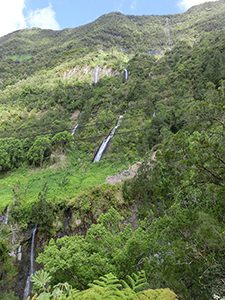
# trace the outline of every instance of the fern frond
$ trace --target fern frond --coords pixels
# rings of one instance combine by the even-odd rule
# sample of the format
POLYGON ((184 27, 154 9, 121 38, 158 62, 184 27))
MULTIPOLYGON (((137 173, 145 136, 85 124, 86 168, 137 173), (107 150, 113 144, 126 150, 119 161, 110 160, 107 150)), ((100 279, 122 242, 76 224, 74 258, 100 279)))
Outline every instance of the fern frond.
POLYGON ((145 290, 149 288, 149 285, 147 281, 146 275, 144 271, 141 271, 136 274, 137 273, 134 273, 130 276, 129 274, 126 278, 126 280, 123 280, 121 281, 124 288, 129 288, 136 292, 139 292, 145 290))
POLYGON ((111 273, 105 275, 100 277, 98 280, 93 280, 95 281, 91 284, 89 284, 89 287, 94 287, 96 286, 106 288, 117 289, 121 288, 121 286, 120 282, 116 276, 111 273))

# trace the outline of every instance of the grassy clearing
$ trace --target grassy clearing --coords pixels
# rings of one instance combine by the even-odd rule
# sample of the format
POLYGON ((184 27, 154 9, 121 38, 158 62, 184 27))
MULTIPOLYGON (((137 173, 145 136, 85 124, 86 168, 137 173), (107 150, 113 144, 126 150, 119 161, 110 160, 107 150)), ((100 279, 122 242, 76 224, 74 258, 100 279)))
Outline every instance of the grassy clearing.
POLYGON ((0 176, 0 211, 4 209, 13 199, 14 191, 23 200, 25 205, 28 205, 36 200, 37 200, 39 193, 47 182, 48 188, 48 200, 55 203, 66 202, 80 193, 90 188, 104 183, 107 176, 112 175, 126 168, 128 166, 120 162, 116 163, 102 162, 95 164, 88 162, 83 162, 75 165, 71 157, 67 167, 66 166, 56 169, 48 167, 44 169, 35 169, 21 168, 13 172, 0 176))

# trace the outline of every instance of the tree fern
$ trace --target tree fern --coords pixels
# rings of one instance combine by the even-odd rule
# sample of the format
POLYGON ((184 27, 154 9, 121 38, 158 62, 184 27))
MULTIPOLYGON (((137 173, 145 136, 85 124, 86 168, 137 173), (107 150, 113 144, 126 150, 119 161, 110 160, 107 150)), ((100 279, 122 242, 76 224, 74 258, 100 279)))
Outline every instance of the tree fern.
POLYGON ((77 294, 75 294, 75 297, 71 298, 68 299, 73 300, 91 300, 89 299, 96 300, 122 300, 133 300, 135 293, 131 289, 127 290, 121 290, 107 287, 103 287, 99 286, 96 285, 87 290, 81 292, 77 294))
POLYGON ((126 278, 126 280, 123 280, 121 281, 124 288, 129 288, 133 290, 135 292, 139 292, 145 290, 149 288, 149 284, 148 284, 146 276, 145 271, 141 271, 136 274, 134 273, 130 276, 129 274, 126 278))
POLYGON ((60 283, 56 285, 53 288, 52 294, 53 298, 53 299, 57 299, 61 297, 62 296, 69 296, 71 294, 72 290, 72 286, 67 283, 60 283))
POLYGON ((91 287, 99 286, 100 287, 114 289, 118 289, 122 287, 119 280, 116 276, 111 273, 105 275, 100 277, 98 280, 94 280, 94 282, 88 285, 91 287))

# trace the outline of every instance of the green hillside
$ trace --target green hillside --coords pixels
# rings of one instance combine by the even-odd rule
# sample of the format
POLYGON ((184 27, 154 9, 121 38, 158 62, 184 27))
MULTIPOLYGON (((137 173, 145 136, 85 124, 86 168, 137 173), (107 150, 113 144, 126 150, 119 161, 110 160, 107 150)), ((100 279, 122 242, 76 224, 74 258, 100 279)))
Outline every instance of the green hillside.
POLYGON ((193 7, 184 14, 164 16, 126 16, 120 13, 112 13, 101 17, 94 22, 78 28, 55 31, 37 29, 21 30, 0 38, 0 251, 0 300, 22 299, 30 264, 32 248, 36 259, 32 299, 72 299, 146 299, 173 300, 177 298, 190 300, 221 299, 225 296, 224 280, 225 210, 224 196, 225 162, 224 132, 225 82, 225 1, 216 1, 193 7), (99 162, 92 162, 102 143, 111 133, 112 137, 99 162), (21 247, 22 259, 18 258, 18 251, 21 247))

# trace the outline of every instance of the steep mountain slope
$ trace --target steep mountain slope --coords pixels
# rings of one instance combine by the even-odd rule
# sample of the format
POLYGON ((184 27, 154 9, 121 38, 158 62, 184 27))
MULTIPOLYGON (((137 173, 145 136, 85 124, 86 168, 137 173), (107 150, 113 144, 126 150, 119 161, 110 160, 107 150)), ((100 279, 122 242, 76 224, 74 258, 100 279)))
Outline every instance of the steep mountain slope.
POLYGON ((103 16, 94 22, 83 27, 55 32, 35 29, 16 32, 0 39, 1 54, 0 129, 0 225, 0 299, 14 299, 11 290, 21 299, 30 292, 30 270, 44 268, 44 272, 37 272, 33 291, 40 297, 48 300, 56 297, 73 300, 77 297, 114 297, 115 293, 123 299, 150 299, 157 296, 164 300, 177 298, 170 290, 142 291, 151 288, 157 289, 170 287, 181 299, 212 299, 215 295, 222 298, 224 294, 224 248, 225 242, 224 169, 225 47, 225 1, 219 1, 194 7, 184 14, 171 16, 126 16, 116 13, 103 16), (105 184, 107 176, 123 171, 124 176, 129 178, 128 166, 137 163, 140 167, 135 178, 115 186, 105 184), (93 163, 96 152, 109 140, 100 162, 93 163), (123 290, 118 277, 126 281, 129 274, 128 289, 123 290), (87 291, 88 284, 94 281, 87 291), (78 293, 76 289, 85 290, 78 293))
POLYGON ((2 94, 0 100, 2 120, 0 136, 12 136, 15 131, 17 136, 22 131, 23 136, 28 135, 27 130, 23 130, 24 127, 35 128, 35 132, 28 134, 35 135, 39 132, 43 132, 43 128, 58 131, 71 128, 74 124, 70 124, 70 113, 77 109, 82 110, 84 105, 88 98, 97 98, 92 94, 96 92, 89 85, 92 81, 94 69, 99 64, 104 70, 103 75, 111 76, 122 72, 130 58, 136 53, 161 54, 181 41, 187 42, 186 48, 211 31, 215 32, 224 27, 225 4, 223 0, 213 3, 209 3, 190 9, 187 13, 180 15, 143 17, 127 16, 117 13, 106 15, 91 24, 75 29, 70 29, 56 32, 36 29, 16 32, 0 39, 1 57, 0 68, 2 89, 11 84, 2 94), (16 86, 12 85, 19 80, 28 77, 27 81, 20 81, 16 86), (53 111, 48 108, 53 105, 55 107, 53 111), (70 76, 71 80, 62 80, 70 76), (25 124, 28 118, 27 127, 25 124), (11 118, 14 114, 16 118, 11 118))

